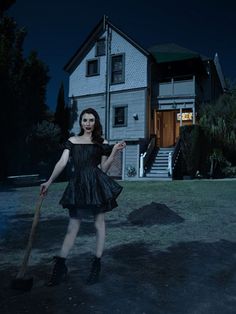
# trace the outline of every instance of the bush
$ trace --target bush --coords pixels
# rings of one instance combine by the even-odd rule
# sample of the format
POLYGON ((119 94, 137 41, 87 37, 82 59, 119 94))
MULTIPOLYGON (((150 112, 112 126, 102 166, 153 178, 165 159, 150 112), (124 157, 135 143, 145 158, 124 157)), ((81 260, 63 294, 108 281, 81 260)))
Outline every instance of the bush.
POLYGON ((187 126, 182 126, 180 129, 181 150, 182 154, 183 163, 182 167, 182 171, 183 175, 188 175, 192 177, 194 177, 197 171, 198 169, 199 171, 201 153, 200 140, 200 127, 197 125, 189 125, 187 126))
POLYGON ((235 178, 236 176, 236 166, 229 166, 222 169, 223 176, 224 175, 226 177, 235 178))

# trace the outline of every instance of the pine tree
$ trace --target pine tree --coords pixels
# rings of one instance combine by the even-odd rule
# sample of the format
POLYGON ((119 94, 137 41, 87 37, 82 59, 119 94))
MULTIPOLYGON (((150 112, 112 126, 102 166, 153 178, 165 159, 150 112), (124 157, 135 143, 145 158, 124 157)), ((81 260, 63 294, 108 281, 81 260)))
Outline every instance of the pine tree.
POLYGON ((1 12, 0 25, 0 98, 1 102, 0 127, 0 140, 1 144, 0 165, 0 180, 10 174, 16 174, 21 172, 27 170, 27 162, 29 158, 29 148, 27 147, 26 138, 29 131, 35 123, 41 121, 47 108, 45 104, 46 85, 49 79, 47 66, 38 58, 36 53, 32 52, 26 59, 23 55, 23 46, 26 35, 27 34, 25 28, 20 28, 12 17, 5 16, 5 11, 14 1, 0 1, 0 8, 1 12))
POLYGON ((69 116, 70 112, 68 106, 66 106, 64 94, 64 86, 62 82, 58 93, 57 101, 57 105, 55 115, 55 124, 56 124, 60 127, 61 131, 61 141, 63 141, 67 139, 69 134, 69 116))

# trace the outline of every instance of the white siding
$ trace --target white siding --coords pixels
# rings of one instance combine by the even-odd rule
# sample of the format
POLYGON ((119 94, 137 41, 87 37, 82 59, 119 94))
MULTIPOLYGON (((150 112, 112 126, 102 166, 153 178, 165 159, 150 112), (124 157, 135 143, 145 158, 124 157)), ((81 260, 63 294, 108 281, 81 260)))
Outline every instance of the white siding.
POLYGON ((146 89, 141 90, 125 92, 121 93, 117 93, 111 94, 110 115, 110 140, 133 139, 145 138, 145 126, 147 125, 146 108, 146 89), (127 105, 127 126, 121 127, 113 127, 113 121, 114 107, 123 105, 127 105), (133 115, 137 113, 138 115, 138 120, 133 119, 133 115))
MULTIPOLYGON (((125 82, 120 84, 110 85, 110 91, 114 91, 130 89, 137 88, 147 87, 147 57, 125 39, 116 32, 112 30, 111 51, 111 55, 123 53, 125 57, 125 82)), ((100 70, 99 75, 87 77, 86 72, 87 61, 96 58, 96 45, 94 45, 81 62, 69 77, 69 97, 76 96, 74 97, 87 95, 105 93, 106 83, 107 55, 98 57, 99 61, 99 66, 100 70)), ((106 32, 99 38, 106 37, 106 32)))
POLYGON ((111 85, 111 91, 130 89, 136 88, 147 87, 147 57, 138 50, 125 39, 113 30, 112 32, 111 54, 115 54, 124 53, 125 55, 125 83, 121 84, 111 85))
POLYGON ((69 79, 69 97, 76 96, 80 96, 93 94, 104 93, 105 89, 105 84, 106 64, 106 56, 102 56, 98 58, 99 62, 100 74, 95 76, 91 76, 87 77, 86 72, 87 61, 96 58, 96 47, 95 44, 92 48, 81 62, 70 76, 69 79))
POLYGON ((130 144, 126 143, 128 144, 124 152, 124 175, 123 179, 128 180, 134 179, 138 178, 139 170, 139 145, 137 144, 130 144), (134 176, 129 176, 128 173, 128 167, 130 166, 134 167, 136 171, 136 175, 134 176))

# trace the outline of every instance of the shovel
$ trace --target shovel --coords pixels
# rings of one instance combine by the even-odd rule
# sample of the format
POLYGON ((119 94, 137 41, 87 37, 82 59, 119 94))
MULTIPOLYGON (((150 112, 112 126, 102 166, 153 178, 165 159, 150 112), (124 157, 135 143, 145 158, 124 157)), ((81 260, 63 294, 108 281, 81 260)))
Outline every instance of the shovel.
POLYGON ((36 230, 37 225, 39 221, 40 214, 40 210, 44 199, 43 195, 40 195, 40 197, 37 203, 35 210, 34 216, 30 233, 23 260, 20 268, 16 277, 11 283, 11 288, 13 289, 25 291, 30 291, 33 285, 33 277, 25 277, 25 275, 27 268, 28 262, 30 255, 32 247, 34 237, 36 230))

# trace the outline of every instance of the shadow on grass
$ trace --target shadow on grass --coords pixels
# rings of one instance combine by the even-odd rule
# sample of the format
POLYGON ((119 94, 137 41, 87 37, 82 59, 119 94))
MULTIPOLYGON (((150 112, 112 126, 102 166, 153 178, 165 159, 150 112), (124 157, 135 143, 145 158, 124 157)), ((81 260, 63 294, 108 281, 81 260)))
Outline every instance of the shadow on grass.
POLYGON ((89 270, 91 257, 88 253, 68 259, 68 264, 71 274, 68 282, 52 289, 37 284, 42 279, 38 278, 47 270, 45 264, 35 266, 33 270, 36 277, 36 286, 30 294, 18 294, 7 291, 11 269, 6 268, 0 272, 1 280, 1 295, 5 301, 2 305, 2 313, 15 313, 16 309, 20 313, 31 312, 40 313, 126 313, 139 314, 143 313, 154 314, 197 314, 201 313, 228 314, 235 314, 236 300, 236 264, 235 257, 236 243, 223 240, 212 243, 197 242, 183 242, 170 247, 165 251, 159 251, 158 247, 154 249, 143 242, 129 243, 120 245, 106 251, 103 258, 101 282, 91 287, 85 285, 85 280, 89 270))

